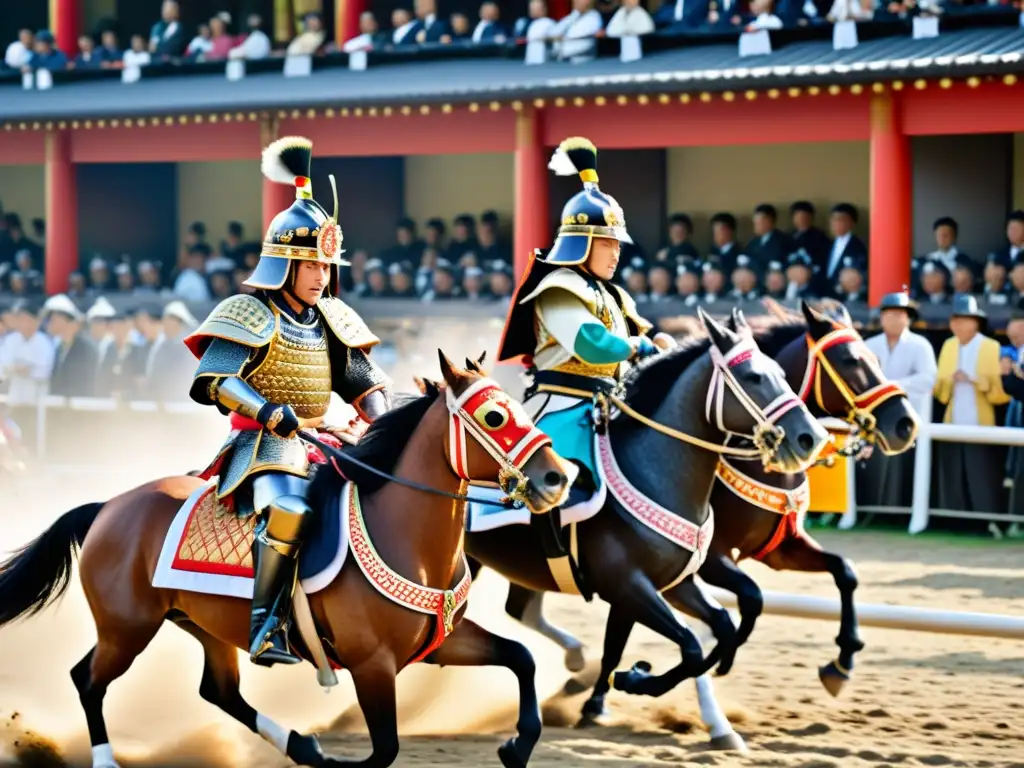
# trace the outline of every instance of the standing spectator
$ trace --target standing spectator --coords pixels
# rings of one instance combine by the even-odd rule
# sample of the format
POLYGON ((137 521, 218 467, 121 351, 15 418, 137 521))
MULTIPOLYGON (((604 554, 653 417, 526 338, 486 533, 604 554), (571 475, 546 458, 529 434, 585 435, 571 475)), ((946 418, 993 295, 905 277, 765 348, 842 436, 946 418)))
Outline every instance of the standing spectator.
POLYGON ((237 266, 244 266, 244 245, 243 241, 244 233, 244 227, 240 222, 234 221, 230 221, 227 226, 226 236, 220 246, 220 251, 223 256, 228 258, 237 266))
MULTIPOLYGON (((909 330, 918 317, 918 307, 905 292, 888 294, 883 297, 879 306, 882 333, 865 340, 866 348, 874 354, 885 377, 903 387, 912 406, 921 415, 928 414, 937 371, 934 351, 928 340, 909 330)), ((914 449, 895 456, 885 456, 881 451, 875 452, 869 447, 866 451, 867 462, 858 466, 857 504, 897 507, 909 507, 911 503, 914 462, 914 449)))
POLYGON ((395 46, 412 45, 416 44, 416 37, 420 30, 421 24, 406 8, 395 8, 392 13, 391 19, 393 31, 391 37, 391 43, 395 46))
POLYGON ((794 249, 793 243, 786 234, 777 229, 777 212, 774 206, 767 204, 760 204, 755 209, 753 217, 754 236, 745 248, 745 254, 751 258, 755 267, 761 272, 765 269, 768 262, 774 260, 779 261, 787 257, 794 249))
POLYGON ((105 29, 101 35, 101 44, 97 51, 101 59, 101 66, 104 68, 116 68, 120 66, 122 61, 123 53, 118 43, 117 33, 110 29, 105 29))
POLYGON ((117 312, 107 299, 101 296, 94 302, 85 315, 88 328, 89 337, 96 346, 100 359, 102 359, 110 330, 110 322, 117 312))
POLYGON ((326 34, 322 16, 318 13, 314 12, 306 15, 303 21, 303 31, 290 42, 285 55, 289 56, 314 55, 322 48, 326 41, 326 34))
POLYGON ((78 69, 83 70, 100 69, 104 61, 102 53, 95 48, 95 42, 91 36, 87 35, 82 35, 78 40, 78 44, 79 52, 73 61, 68 64, 68 69, 78 69))
MULTIPOLYGON (((416 28, 414 39, 417 43, 442 43, 444 38, 450 35, 447 23, 437 17, 435 0, 414 0, 414 6, 416 22, 416 28)), ((408 40, 404 42, 412 42, 408 40)))
POLYGON ((830 223, 833 239, 831 246, 827 270, 818 274, 822 284, 817 288, 823 296, 828 295, 832 288, 837 282, 840 268, 845 264, 844 257, 853 257, 857 262, 858 267, 865 271, 867 264, 867 249, 863 242, 852 232, 858 217, 857 209, 852 205, 847 203, 840 203, 833 207, 830 218, 830 223))
POLYGON ((140 68, 150 65, 152 60, 152 55, 145 47, 145 40, 142 35, 135 34, 131 37, 130 44, 130 48, 124 52, 122 59, 123 66, 126 68, 140 68))
POLYGON ((1024 232, 1024 210, 1014 210, 1007 219, 1006 232, 1007 243, 995 251, 995 253, 1006 256, 1012 265, 1024 258, 1024 232))
POLYGON ((198 323, 183 301, 171 301, 164 309, 162 316, 163 342, 153 348, 148 376, 150 391, 156 398, 166 401, 185 400, 197 364, 188 349, 182 342, 185 336, 197 327, 198 323))
POLYGON ((269 38, 262 28, 262 17, 258 14, 250 14, 247 20, 248 33, 240 44, 230 50, 228 56, 233 59, 259 60, 267 58, 271 52, 272 46, 269 38))
POLYGON ((199 58, 203 61, 219 61, 227 59, 232 49, 237 45, 238 41, 231 30, 231 15, 223 11, 211 18, 209 23, 211 34, 211 48, 199 58))
POLYGON ((693 223, 691 217, 684 213, 675 213, 669 218, 667 235, 669 243, 655 254, 655 261, 669 261, 675 264, 699 260, 700 254, 691 241, 693 230, 693 223))
MULTIPOLYGON (((1019 429, 1024 428, 1024 371, 1021 366, 1024 361, 1024 311, 1019 307, 1011 316, 1006 331, 1011 347, 1002 349, 1000 355, 1000 365, 1003 389, 1012 399, 1006 413, 1005 427, 1019 429)), ((1011 447, 1007 456, 1006 474, 1012 483, 1011 487, 1009 511, 1015 515, 1024 515, 1024 451, 1019 447, 1011 447)), ((994 523, 989 528, 995 532, 1001 533, 994 523)), ((1016 523, 1010 528, 1019 528, 1016 523)))
POLYGON ((182 56, 186 47, 184 30, 179 21, 180 15, 179 3, 174 0, 164 0, 161 9, 161 20, 155 23, 150 32, 149 51, 154 59, 159 62, 182 56))
POLYGON ((740 248, 736 240, 737 221, 732 214, 725 212, 720 212, 713 215, 710 221, 712 233, 712 247, 709 252, 709 258, 713 257, 731 266, 740 252, 740 248))
POLYGON ((472 35, 472 43, 477 44, 488 43, 503 44, 508 36, 508 32, 499 20, 500 12, 498 4, 492 0, 486 0, 480 7, 479 15, 480 19, 476 26, 472 35))
POLYGON ((380 44, 380 29, 374 13, 370 11, 363 11, 359 17, 359 34, 344 43, 342 49, 346 53, 372 49, 380 44))
POLYGON ((476 253, 479 247, 476 236, 476 225, 475 218, 468 214, 461 214, 454 219, 452 236, 444 258, 453 263, 458 263, 466 252, 476 253))
POLYGON ((386 250, 382 256, 383 261, 388 265, 401 262, 408 262, 414 264, 419 264, 424 245, 417 237, 415 221, 408 217, 404 217, 397 222, 396 229, 396 244, 386 250))
POLYGON ((200 60, 212 50, 213 45, 211 28, 209 24, 205 23, 200 23, 197 27, 197 33, 188 44, 184 55, 187 60, 194 61, 200 60))
POLYGON ((158 319, 159 315, 156 309, 144 305, 136 311, 133 317, 136 349, 132 352, 133 360, 133 370, 136 376, 135 389, 139 392, 146 392, 148 382, 152 373, 153 362, 157 349, 164 341, 162 325, 158 319))
POLYGON ((487 212, 481 216, 481 224, 478 230, 478 246, 475 252, 477 266, 498 259, 511 263, 511 255, 498 241, 498 231, 497 216, 492 212, 487 212), (493 220, 489 217, 493 216, 493 220))
POLYGON ((115 276, 118 292, 126 294, 133 293, 135 286, 134 276, 130 265, 126 263, 120 263, 114 268, 115 276))
POLYGON ((1010 286, 1008 280, 1008 272, 1010 264, 1005 255, 993 253, 988 258, 984 271, 984 278, 983 299, 986 304, 993 306, 1007 306, 1010 302, 1010 286))
POLYGON ((787 282, 785 293, 785 300, 808 299, 814 299, 818 297, 813 285, 813 263, 810 256, 803 249, 799 250, 789 256, 785 274, 787 282))
POLYGON ((426 248, 431 248, 441 253, 445 247, 444 240, 447 229, 445 222, 439 218, 432 218, 426 222, 424 233, 424 244, 426 248))
MULTIPOLYGON (((953 336, 944 343, 939 356, 935 396, 946 407, 942 422, 968 426, 995 426, 995 407, 1010 401, 1002 387, 999 343, 981 334, 988 320, 972 295, 960 294, 954 297, 950 325, 953 336)), ((942 509, 998 513, 1002 506, 1001 498, 1003 462, 999 446, 939 442, 934 444, 935 506, 942 509)))
POLYGON ((14 213, 10 213, 5 215, 6 235, 0 243, 0 263, 9 263, 14 261, 17 254, 22 251, 26 251, 30 253, 33 266, 42 262, 43 254, 43 247, 25 237, 20 216, 14 213))
POLYGON ((97 394, 102 397, 127 397, 135 394, 136 380, 142 372, 141 365, 144 360, 137 352, 138 346, 131 343, 131 322, 125 313, 116 312, 108 321, 109 334, 108 340, 101 353, 99 360, 97 382, 97 394))
POLYGON ((94 293, 100 293, 112 289, 110 271, 107 263, 101 256, 96 256, 91 261, 89 267, 89 288, 94 293))
POLYGON ((72 301, 64 293, 48 298, 43 307, 43 315, 49 332, 57 341, 56 358, 50 384, 50 394, 71 397, 94 397, 98 366, 98 352, 96 347, 82 331, 84 316, 72 301))
POLYGON ((657 27, 668 27, 675 31, 683 31, 689 29, 695 29, 704 24, 708 10, 708 5, 706 1, 695 2, 684 0, 664 0, 655 13, 654 20, 657 27))
POLYGON ((41 332, 37 306, 29 300, 21 299, 13 305, 10 313, 13 331, 4 336, 0 346, 0 375, 8 385, 7 401, 11 416, 20 429, 23 446, 29 450, 34 450, 36 443, 36 409, 40 398, 46 391, 53 369, 55 358, 55 348, 51 339, 41 332))
POLYGON ((185 266, 181 271, 175 281, 172 293, 178 298, 193 302, 202 302, 211 300, 210 293, 205 274, 205 267, 210 248, 204 243, 193 245, 189 252, 185 266))
POLYGON ((948 302, 950 297, 949 288, 950 275, 941 262, 928 260, 921 267, 920 279, 921 287, 920 291, 922 300, 929 304, 944 304, 948 302))
POLYGON ((527 17, 523 17, 517 20, 514 30, 514 37, 519 38, 525 38, 529 41, 535 41, 546 40, 551 37, 551 32, 556 23, 548 14, 547 0, 530 0, 527 17))
POLYGON ((966 265, 975 270, 975 263, 973 259, 958 249, 957 242, 959 229, 958 224, 952 217, 945 216, 936 219, 932 226, 937 249, 927 254, 926 258, 941 262, 951 274, 960 265, 966 265))
POLYGON ((68 68, 68 60, 66 55, 55 46, 54 38, 51 32, 47 30, 41 30, 35 36, 33 51, 26 66, 23 67, 23 71, 29 71, 43 69, 53 72, 62 71, 68 68))
POLYGON ((17 40, 9 44, 5 52, 4 62, 6 66, 12 69, 20 71, 28 64, 32 53, 34 49, 34 41, 35 35, 31 29, 25 28, 19 31, 17 40))
MULTIPOLYGON (((801 200, 793 203, 790 207, 790 212, 792 227, 790 237, 794 251, 801 248, 810 256, 818 274, 823 273, 827 268, 831 245, 828 236, 821 230, 814 225, 815 207, 809 201, 801 200)), ((789 256, 788 252, 780 261, 784 262, 789 256)))
POLYGON ((556 24, 550 33, 551 37, 558 41, 555 46, 555 53, 558 59, 567 60, 573 63, 580 63, 592 60, 596 55, 596 37, 603 27, 603 20, 600 13, 594 8, 594 0, 573 0, 573 10, 556 24))
POLYGON ((867 290, 865 276, 856 259, 850 256, 846 256, 840 269, 836 286, 833 291, 833 295, 844 303, 863 302, 867 300, 867 290))

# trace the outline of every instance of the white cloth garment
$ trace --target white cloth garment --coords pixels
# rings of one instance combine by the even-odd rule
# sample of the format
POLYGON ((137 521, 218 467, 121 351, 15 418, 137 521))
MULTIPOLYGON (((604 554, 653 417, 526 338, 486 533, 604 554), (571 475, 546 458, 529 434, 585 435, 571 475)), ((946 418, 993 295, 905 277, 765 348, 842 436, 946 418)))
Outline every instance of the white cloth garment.
POLYGON ((593 9, 584 13, 574 11, 557 23, 551 35, 562 39, 555 47, 555 53, 559 59, 575 62, 581 62, 593 59, 596 54, 596 42, 595 35, 603 28, 603 22, 599 12, 593 9))
POLYGON ((31 56, 31 51, 18 40, 14 40, 6 49, 4 60, 5 64, 12 69, 18 70, 27 65, 31 56))
POLYGON ((848 233, 836 238, 833 244, 828 267, 827 276, 831 278, 839 266, 843 252, 852 237, 852 233, 848 233))
MULTIPOLYGON (((969 382, 955 382, 953 387, 951 420, 952 424, 976 426, 978 421, 976 394, 975 386, 969 382)), ((967 345, 959 345, 958 356, 958 368, 972 378, 976 375, 979 351, 984 337, 981 333, 977 333, 967 345)))
POLYGON ((21 333, 14 332, 5 336, 0 347, 0 375, 9 383, 8 396, 8 404, 12 406, 34 406, 45 391, 54 366, 56 352, 53 340, 44 333, 38 331, 27 340, 21 333))
POLYGON ((526 38, 529 41, 541 41, 551 37, 554 29, 557 26, 553 19, 546 17, 536 19, 532 20, 527 29, 526 38))
POLYGON ((930 343, 923 337, 907 329, 901 334, 895 346, 890 348, 887 338, 883 332, 864 341, 866 346, 878 359, 881 370, 888 380, 896 382, 906 391, 911 404, 918 413, 926 413, 927 401, 931 398, 937 374, 937 365, 934 351, 930 343))
POLYGON ((241 44, 229 51, 229 58, 236 59, 258 60, 263 59, 270 55, 272 46, 269 37, 261 30, 258 29, 251 32, 241 44))
POLYGON ((623 6, 618 9, 610 20, 606 30, 608 37, 616 37, 639 36, 652 33, 656 28, 652 17, 643 7, 627 8, 623 6))

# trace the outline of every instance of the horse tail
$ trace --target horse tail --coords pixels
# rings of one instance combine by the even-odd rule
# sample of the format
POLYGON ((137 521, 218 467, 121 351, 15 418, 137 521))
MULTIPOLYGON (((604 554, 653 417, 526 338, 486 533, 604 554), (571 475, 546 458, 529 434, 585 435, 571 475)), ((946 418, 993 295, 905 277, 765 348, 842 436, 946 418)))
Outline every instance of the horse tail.
POLYGON ((63 515, 49 528, 34 540, 18 550, 0 565, 0 627, 22 617, 34 615, 64 595, 70 584, 74 556, 105 503, 90 503, 76 508, 63 515))

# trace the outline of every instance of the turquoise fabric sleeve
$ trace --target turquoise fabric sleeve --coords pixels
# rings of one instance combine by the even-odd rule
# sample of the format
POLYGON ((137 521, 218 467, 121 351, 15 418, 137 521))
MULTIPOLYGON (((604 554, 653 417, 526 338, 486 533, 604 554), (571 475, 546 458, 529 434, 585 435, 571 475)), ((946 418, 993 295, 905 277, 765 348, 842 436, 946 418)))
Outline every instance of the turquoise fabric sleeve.
POLYGON ((612 334, 602 325, 598 323, 586 323, 580 326, 575 339, 573 353, 584 362, 592 364, 608 364, 626 361, 633 353, 633 348, 628 341, 612 334))

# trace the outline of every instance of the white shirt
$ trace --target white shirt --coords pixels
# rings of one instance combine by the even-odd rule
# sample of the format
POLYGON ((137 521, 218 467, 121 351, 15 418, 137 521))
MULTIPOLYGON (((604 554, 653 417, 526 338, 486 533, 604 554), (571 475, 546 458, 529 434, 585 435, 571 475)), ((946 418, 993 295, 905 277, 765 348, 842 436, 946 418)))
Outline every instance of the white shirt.
POLYGON ((31 51, 22 44, 19 40, 15 40, 6 49, 4 60, 6 65, 11 68, 19 70, 23 67, 27 65, 31 56, 31 51))
POLYGON ((749 26, 755 29, 763 29, 774 30, 783 28, 783 21, 777 16, 770 13, 763 13, 758 16, 755 19, 749 26))
POLYGON ((125 68, 136 67, 140 68, 151 64, 151 54, 147 51, 136 52, 130 49, 124 51, 122 59, 125 68))
POLYGON ((842 254, 850 240, 853 233, 847 233, 835 239, 831 253, 827 272, 827 276, 831 278, 836 270, 841 260, 842 254))
POLYGON ((269 56, 272 47, 269 37, 261 30, 258 29, 251 32, 241 44, 229 51, 229 58, 254 60, 263 59, 269 56))
POLYGON ((393 31, 392 40, 395 45, 398 45, 402 43, 417 22, 416 22, 415 18, 393 31))
MULTIPOLYGON (((486 31, 494 22, 486 20, 480 20, 474 30, 472 37, 472 41, 477 44, 480 43, 483 36, 486 31)), ((502 34, 492 38, 496 42, 500 42, 505 39, 502 34)))
POLYGON ((11 406, 35 405, 40 395, 45 391, 54 366, 56 352, 53 340, 44 333, 37 331, 33 336, 27 339, 20 333, 14 332, 7 335, 0 344, 0 372, 5 380, 9 381, 8 401, 11 406), (29 370, 27 374, 13 370, 20 366, 27 366, 29 370))
POLYGON ((210 297, 209 289, 206 280, 197 272, 190 269, 181 271, 174 284, 173 295, 186 301, 198 302, 209 301, 210 297))
POLYGON ((541 41, 551 37, 554 29, 557 25, 553 20, 547 17, 544 17, 532 20, 527 29, 526 38, 529 41, 541 41))
POLYGON ((1024 246, 1019 246, 1011 244, 1010 243, 1009 252, 1011 262, 1016 261, 1017 257, 1024 248, 1024 246))
POLYGON ((887 379, 899 384, 905 390, 912 405, 919 414, 927 413, 928 401, 931 397, 937 374, 937 365, 934 351, 930 343, 923 337, 907 329, 901 334, 895 346, 890 348, 887 337, 881 333, 866 340, 865 345, 878 359, 881 370, 887 379))
POLYGON ((858 0, 835 0, 828 14, 828 16, 837 20, 851 20, 855 21, 868 20, 872 20, 874 13, 874 6, 865 10, 858 0))
POLYGON ((685 0, 676 0, 674 7, 673 18, 676 21, 682 21, 684 17, 685 7, 685 0))
POLYGON ((618 9, 610 20, 606 30, 609 37, 639 36, 652 33, 655 29, 655 24, 650 14, 641 5, 634 8, 627 8, 623 6, 618 9))
MULTIPOLYGON (((978 422, 976 387, 970 382, 954 382, 952 398, 951 424, 976 426, 978 422)), ((958 368, 973 378, 976 374, 979 351, 984 337, 982 333, 977 333, 967 345, 959 345, 958 356, 958 368)))
POLYGON ((584 13, 574 11, 556 23, 551 35, 555 37, 563 37, 562 41, 556 45, 556 54, 559 59, 577 62, 592 60, 596 54, 596 43, 595 36, 603 27, 602 17, 598 11, 593 9, 584 13))
POLYGON ((373 35, 367 33, 363 33, 345 42, 342 47, 343 52, 348 53, 371 49, 373 46, 373 35))
POLYGON ((952 273, 955 269, 957 265, 956 258, 958 254, 958 250, 955 245, 946 250, 936 250, 927 255, 930 258, 940 262, 952 273))

